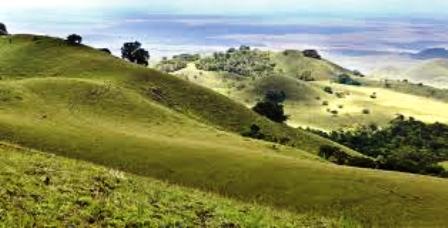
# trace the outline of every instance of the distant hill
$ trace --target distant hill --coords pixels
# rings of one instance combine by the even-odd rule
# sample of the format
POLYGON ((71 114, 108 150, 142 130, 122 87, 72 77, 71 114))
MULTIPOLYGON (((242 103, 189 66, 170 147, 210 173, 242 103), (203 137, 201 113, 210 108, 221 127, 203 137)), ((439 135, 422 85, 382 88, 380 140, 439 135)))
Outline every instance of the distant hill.
MULTIPOLYGON (((363 125, 376 124, 382 126, 386 125, 399 113, 409 116, 413 116, 427 122, 433 122, 438 121, 448 123, 448 113, 442 113, 436 110, 443 109, 448 109, 448 91, 424 86, 412 86, 413 81, 420 82, 424 80, 417 80, 417 75, 428 80, 437 80, 430 75, 443 75, 444 66, 438 63, 436 68, 426 67, 421 70, 413 69, 414 73, 415 77, 407 77, 409 83, 397 82, 392 86, 364 77, 361 72, 351 71, 324 59, 311 58, 304 56, 302 52, 297 50, 287 50, 280 52, 265 52, 256 50, 239 52, 232 48, 232 52, 203 57, 199 65, 206 63, 208 68, 198 69, 198 60, 186 63, 179 69, 172 72, 181 78, 209 88, 245 105, 249 108, 254 106, 264 95, 267 91, 272 90, 285 91, 287 99, 285 104, 286 112, 289 116, 288 124, 295 127, 308 127, 326 130, 337 130, 341 128, 355 128, 363 125), (340 75, 345 75, 362 82, 360 86, 343 85, 336 82, 340 75), (325 87, 330 87, 333 91, 332 95, 323 91, 325 87), (420 102, 428 104, 431 108, 421 109, 420 102), (257 58, 263 58, 259 62, 257 58)), ((399 75, 400 69, 390 68, 383 74, 392 75, 399 75)), ((441 62, 445 60, 436 60, 441 62)))
POLYGON ((411 57, 418 59, 423 59, 421 60, 430 59, 441 58, 448 59, 448 50, 444 48, 429 48, 431 49, 427 49, 423 50, 416 54, 411 54, 411 57))

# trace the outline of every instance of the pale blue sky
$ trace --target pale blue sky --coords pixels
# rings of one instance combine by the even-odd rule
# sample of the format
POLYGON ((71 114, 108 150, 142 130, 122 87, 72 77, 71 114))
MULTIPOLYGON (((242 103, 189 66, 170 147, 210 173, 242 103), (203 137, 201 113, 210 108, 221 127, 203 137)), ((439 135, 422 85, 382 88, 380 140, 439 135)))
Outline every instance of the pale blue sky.
POLYGON ((2 6, 0 12, 29 9, 35 10, 39 8, 66 11, 93 9, 108 11, 112 8, 118 9, 123 7, 132 10, 145 11, 149 13, 159 12, 166 13, 211 14, 274 14, 287 12, 292 13, 319 13, 342 14, 351 14, 356 16, 369 15, 379 16, 408 15, 408 16, 441 17, 447 16, 448 1, 444 0, 112 0, 83 0, 71 1, 49 0, 14 0, 2 2, 2 6))

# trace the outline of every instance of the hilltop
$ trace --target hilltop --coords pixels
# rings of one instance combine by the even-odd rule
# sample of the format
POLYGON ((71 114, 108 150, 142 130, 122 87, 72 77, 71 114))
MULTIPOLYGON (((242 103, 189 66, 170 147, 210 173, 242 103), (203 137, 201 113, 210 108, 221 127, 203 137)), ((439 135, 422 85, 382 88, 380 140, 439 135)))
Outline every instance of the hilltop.
MULTIPOLYGON (((379 126, 385 126, 399 114, 414 117, 430 123, 437 122, 448 123, 448 113, 437 111, 448 109, 448 91, 430 87, 408 81, 396 80, 379 81, 370 79, 358 71, 350 71, 325 59, 306 56, 302 51, 288 50, 281 52, 268 52, 256 50, 244 50, 230 49, 226 53, 216 54, 197 60, 184 61, 182 67, 174 68, 171 72, 186 80, 212 89, 250 108, 254 106, 264 95, 269 90, 285 91, 286 96, 285 109, 289 117, 288 125, 295 127, 307 127, 329 131, 343 128, 348 129, 366 125, 375 124, 379 126), (345 80, 341 81, 342 76, 360 85, 352 85, 345 80), (252 62, 260 64, 254 66, 252 62), (239 65, 233 62, 242 62, 239 65), (422 109, 423 105, 429 108, 422 109)), ((168 62, 162 62, 157 66, 163 68, 168 62)), ((419 71, 421 75, 425 75, 423 71, 419 71)))
MULTIPOLYGON (((89 167, 78 179, 96 187, 90 176, 90 171, 101 165, 100 174, 109 169, 119 170, 135 176, 147 190, 137 190, 133 194, 122 193, 129 197, 145 197, 145 191, 160 191, 150 182, 160 185, 160 190, 188 192, 198 190, 211 193, 219 206, 228 202, 224 197, 239 201, 235 207, 252 203, 261 205, 258 210, 270 220, 271 211, 285 211, 285 226, 295 215, 309 215, 310 224, 318 224, 318 220, 332 221, 336 224, 361 224, 365 226, 440 226, 446 224, 448 206, 440 203, 448 200, 448 182, 444 179, 423 176, 339 166, 328 162, 315 155, 323 145, 338 146, 347 153, 360 156, 357 152, 315 135, 267 120, 229 98, 175 76, 131 64, 105 53, 86 46, 70 45, 60 39, 28 35, 0 37, 0 135, 4 142, 32 149, 31 154, 7 149, 1 151, 18 170, 3 172, 7 181, 24 172, 24 167, 36 167, 33 161, 42 159, 43 166, 64 170, 80 170, 78 164, 89 167), (242 133, 255 123, 270 136, 270 141, 283 141, 286 145, 240 137, 242 133), (59 156, 37 155, 35 150, 59 156), (90 163, 75 163, 67 159, 74 159, 90 163), (172 185, 187 187, 180 190, 172 185)), ((24 191, 18 197, 33 196, 34 190, 23 187, 29 184, 25 179, 17 179, 12 188, 24 191)), ((103 218, 118 213, 135 213, 133 208, 100 213, 103 218)), ((149 209, 147 203, 137 207, 137 216, 144 216, 149 209)), ((83 192, 63 193, 60 197, 82 197, 83 192)), ((22 211, 18 205, 19 212, 31 219, 32 211, 22 211)), ((136 207, 135 201, 122 199, 129 207, 136 207)), ((168 216, 173 214, 158 208, 155 212, 168 216)), ((130 187, 125 183, 117 191, 128 191, 130 187)), ((196 218, 186 218, 185 225, 194 222, 196 218)), ((51 220, 53 215, 48 213, 43 219, 51 220)), ((110 181, 108 176, 94 180, 110 181)), ((38 201, 25 201, 34 207, 38 201)), ((237 221, 244 225, 244 218, 238 217, 237 221)), ((181 216, 192 211, 180 210, 181 216)), ((133 217, 124 219, 130 221, 139 220, 133 217)), ((37 186, 36 191, 48 191, 37 186)), ((190 193, 202 197, 204 193, 190 193)), ((45 171, 41 176, 46 183, 45 171)))

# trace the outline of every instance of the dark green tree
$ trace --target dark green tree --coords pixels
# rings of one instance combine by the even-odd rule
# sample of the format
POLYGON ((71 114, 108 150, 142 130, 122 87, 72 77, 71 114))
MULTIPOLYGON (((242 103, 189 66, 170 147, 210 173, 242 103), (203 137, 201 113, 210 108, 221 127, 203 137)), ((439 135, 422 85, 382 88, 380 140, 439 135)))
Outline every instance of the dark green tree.
POLYGON ((67 42, 72 45, 78 45, 82 43, 82 37, 80 35, 74 34, 72 34, 67 37, 67 42))
POLYGON ((147 66, 148 65, 148 61, 150 57, 149 52, 141 47, 142 46, 140 42, 136 41, 134 42, 130 42, 124 43, 123 47, 121 49, 122 58, 125 59, 129 60, 130 62, 138 64, 147 66))
POLYGON ((1 23, 0 24, 0 35, 8 35, 8 32, 6 27, 5 24, 1 23))
POLYGON ((275 122, 281 123, 285 122, 288 118, 284 113, 284 107, 282 103, 284 102, 286 98, 286 94, 282 91, 268 91, 265 96, 264 100, 260 102, 257 103, 255 107, 253 107, 253 111, 257 112, 258 114, 262 115, 275 122))

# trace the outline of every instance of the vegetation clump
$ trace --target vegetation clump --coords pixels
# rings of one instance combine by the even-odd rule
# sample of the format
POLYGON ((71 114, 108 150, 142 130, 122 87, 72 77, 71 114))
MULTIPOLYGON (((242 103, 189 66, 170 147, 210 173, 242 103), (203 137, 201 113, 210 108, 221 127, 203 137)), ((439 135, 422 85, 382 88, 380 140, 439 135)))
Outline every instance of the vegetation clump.
POLYGON ((251 77, 256 77, 269 76, 274 74, 275 63, 271 62, 271 60, 268 53, 255 50, 251 50, 249 46, 242 46, 238 49, 232 48, 225 52, 216 52, 210 57, 200 59, 196 64, 196 66, 199 70, 212 71, 226 72, 242 76, 251 77))
POLYGON ((82 43, 82 37, 80 35, 76 34, 72 34, 67 37, 67 42, 71 45, 78 45, 82 43))
POLYGON ((353 79, 350 75, 346 74, 340 74, 335 81, 340 84, 349 85, 360 86, 361 84, 360 82, 353 79))
POLYGON ((438 163, 448 160, 448 126, 440 123, 428 124, 418 121, 412 118, 406 119, 401 115, 391 122, 389 127, 381 129, 374 125, 363 127, 354 131, 336 131, 329 133, 319 132, 319 134, 334 141, 349 147, 371 157, 377 158, 377 167, 381 169, 423 174, 442 176, 447 175, 444 170, 438 163))
POLYGON ((148 66, 148 62, 150 57, 149 52, 141 47, 142 46, 140 42, 136 41, 132 42, 130 42, 124 43, 123 47, 121 48, 122 58, 134 63, 141 65, 148 66))
POLYGON ((1 23, 0 24, 0 36, 8 35, 8 32, 5 24, 1 23))
POLYGON ((333 94, 333 89, 329 86, 326 86, 326 88, 325 86, 323 90, 325 90, 323 91, 329 94, 333 94))
POLYGON ((257 112, 257 113, 266 117, 275 122, 277 122, 281 123, 285 122, 288 118, 284 113, 284 107, 282 103, 286 100, 286 94, 282 91, 268 91, 265 96, 264 100, 262 101, 257 103, 255 107, 253 107, 253 111, 257 112))
POLYGON ((320 60, 322 58, 318 52, 316 50, 308 49, 309 50, 305 50, 302 52, 305 57, 314 58, 314 59, 318 59, 320 60))

